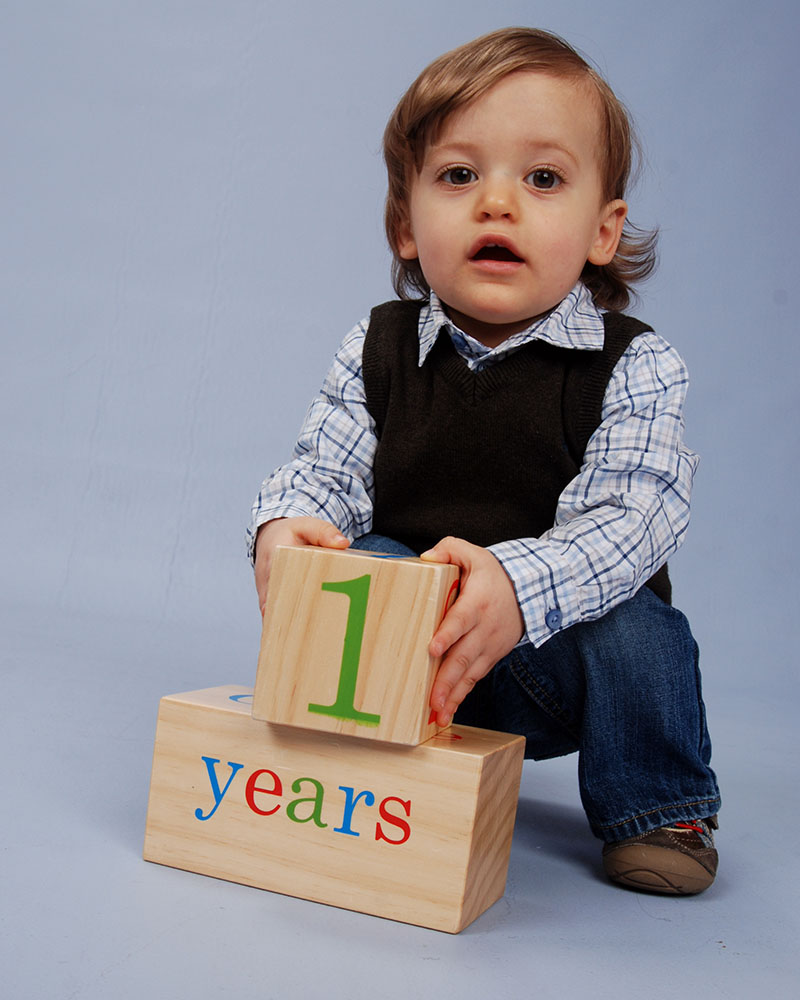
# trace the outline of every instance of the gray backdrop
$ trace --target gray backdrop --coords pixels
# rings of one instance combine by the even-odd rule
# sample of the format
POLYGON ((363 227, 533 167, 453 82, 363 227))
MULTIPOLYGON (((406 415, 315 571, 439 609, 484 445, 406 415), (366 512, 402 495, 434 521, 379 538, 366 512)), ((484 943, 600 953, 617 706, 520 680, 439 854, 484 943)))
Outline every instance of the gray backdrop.
MULTIPOLYGON (((0 329, 2 333, 2 598, 6 731, 19 755, 5 856, 18 915, 45 906, 18 872, 37 870, 53 848, 52 811, 70 858, 89 825, 132 858, 140 848, 156 702, 163 693, 253 679, 260 623, 242 536, 251 501, 263 476, 286 457, 305 410, 342 336, 373 304, 391 296, 381 219, 384 184, 379 141, 388 112, 418 71, 440 52, 503 24, 534 24, 559 32, 595 60, 638 121, 648 160, 631 202, 632 221, 661 227, 661 266, 636 311, 680 349, 692 372, 687 440, 702 456, 689 541, 673 563, 676 601, 689 614, 701 644, 712 734, 744 824, 756 807, 746 796, 767 790, 758 814, 787 799, 797 748, 789 728, 797 683, 797 251, 798 216, 797 5, 791 0, 753 3, 700 0, 533 3, 426 0, 287 4, 263 0, 48 0, 0 0, 0 200, 0 329)), ((46 968, 23 948, 45 996, 88 995, 86 981, 74 970, 70 993, 49 990, 46 968)), ((41 887, 55 899, 68 891, 55 875, 41 887)), ((75 863, 74 890, 97 869, 75 863)), ((76 953, 64 938, 65 968, 76 953)))

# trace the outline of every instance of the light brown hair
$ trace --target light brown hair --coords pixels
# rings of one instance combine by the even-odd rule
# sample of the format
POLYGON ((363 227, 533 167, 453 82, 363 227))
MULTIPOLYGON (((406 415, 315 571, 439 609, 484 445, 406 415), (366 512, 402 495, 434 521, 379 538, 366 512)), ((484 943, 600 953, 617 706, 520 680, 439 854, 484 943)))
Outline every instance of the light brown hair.
MULTIPOLYGON (((413 172, 420 172, 427 148, 435 141, 449 117, 488 91, 497 82, 514 72, 535 71, 589 85, 596 95, 600 114, 599 156, 604 200, 624 199, 639 146, 628 113, 604 79, 563 39, 539 29, 507 28, 484 35, 439 57, 420 74, 400 101, 389 120, 384 135, 383 148, 388 174, 388 189, 385 214, 386 234, 393 254, 392 277, 395 290, 402 299, 426 296, 430 290, 417 260, 403 260, 397 252, 399 229, 407 218, 413 172)), ((631 284, 648 276, 655 267, 657 232, 639 230, 627 221, 614 259, 604 267, 587 263, 581 276, 599 308, 622 309, 630 303, 631 284)))

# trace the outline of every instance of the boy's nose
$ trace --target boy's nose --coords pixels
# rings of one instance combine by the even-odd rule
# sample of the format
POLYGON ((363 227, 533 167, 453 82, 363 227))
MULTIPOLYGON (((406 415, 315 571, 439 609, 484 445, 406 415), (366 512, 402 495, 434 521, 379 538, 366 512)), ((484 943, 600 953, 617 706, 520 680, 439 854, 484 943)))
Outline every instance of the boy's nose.
POLYGON ((476 204, 477 212, 484 218, 501 218, 506 217, 513 218, 517 210, 517 204, 515 188, 512 179, 498 176, 485 179, 480 188, 479 197, 476 204))

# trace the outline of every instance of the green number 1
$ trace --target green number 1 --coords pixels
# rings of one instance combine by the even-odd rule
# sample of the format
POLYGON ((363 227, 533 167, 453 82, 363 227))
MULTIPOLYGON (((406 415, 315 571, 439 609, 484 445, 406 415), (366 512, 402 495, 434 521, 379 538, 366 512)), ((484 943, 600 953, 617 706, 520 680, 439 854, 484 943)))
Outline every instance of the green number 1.
POLYGON ((377 726, 380 722, 381 716, 358 711, 354 704, 355 694, 371 577, 368 574, 352 580, 339 582, 326 582, 321 585, 321 590, 345 594, 350 600, 350 604, 344 639, 337 695, 335 702, 331 705, 308 704, 308 712, 326 715, 341 719, 353 720, 362 725, 377 726))

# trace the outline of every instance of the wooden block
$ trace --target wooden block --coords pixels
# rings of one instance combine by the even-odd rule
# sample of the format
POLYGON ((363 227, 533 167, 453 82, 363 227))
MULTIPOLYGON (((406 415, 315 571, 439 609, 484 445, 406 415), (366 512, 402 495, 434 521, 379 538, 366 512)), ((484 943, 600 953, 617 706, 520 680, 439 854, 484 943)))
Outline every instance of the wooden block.
POLYGON ((250 688, 227 686, 165 697, 160 702, 144 848, 145 860, 456 934, 503 895, 521 773, 524 738, 456 725, 416 748, 365 741, 255 721, 250 715, 250 688))
POLYGON ((421 743, 438 731, 428 703, 439 660, 428 656, 428 644, 457 592, 458 569, 453 566, 424 562, 417 558, 380 557, 373 553, 312 547, 278 547, 274 558, 255 687, 253 717, 271 722, 410 745, 421 743))

